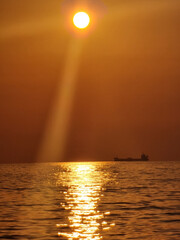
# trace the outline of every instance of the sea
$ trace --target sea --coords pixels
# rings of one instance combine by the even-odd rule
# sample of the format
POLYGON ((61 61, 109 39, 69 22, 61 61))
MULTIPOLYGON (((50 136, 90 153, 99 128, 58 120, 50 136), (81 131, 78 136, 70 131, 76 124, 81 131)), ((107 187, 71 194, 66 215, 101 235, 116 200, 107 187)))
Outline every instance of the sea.
POLYGON ((101 239, 112 240, 141 239, 146 240, 180 240, 180 162, 154 162, 150 161, 146 162, 80 162, 17 164, 0 164, 0 239, 11 239, 26 240, 24 239, 53 240, 57 239, 66 240, 99 240, 101 239))

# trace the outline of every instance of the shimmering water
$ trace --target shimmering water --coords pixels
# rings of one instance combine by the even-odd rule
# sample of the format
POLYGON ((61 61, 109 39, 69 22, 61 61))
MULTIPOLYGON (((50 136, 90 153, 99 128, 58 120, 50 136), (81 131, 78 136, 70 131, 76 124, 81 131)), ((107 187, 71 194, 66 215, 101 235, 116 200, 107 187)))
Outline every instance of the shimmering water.
POLYGON ((133 163, 125 162, 99 162, 95 163, 63 163, 29 164, 0 165, 0 239, 41 239, 45 240, 58 239, 64 239, 72 240, 76 239, 91 240, 107 239, 108 240, 124 239, 163 240, 176 240, 180 239, 180 163, 176 162, 137 162, 133 163))

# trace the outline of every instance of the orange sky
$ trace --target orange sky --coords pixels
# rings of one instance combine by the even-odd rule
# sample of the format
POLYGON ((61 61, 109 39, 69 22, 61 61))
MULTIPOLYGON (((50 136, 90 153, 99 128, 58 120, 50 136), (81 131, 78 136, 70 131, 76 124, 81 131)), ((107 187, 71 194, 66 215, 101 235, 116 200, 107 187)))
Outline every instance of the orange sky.
MULTIPOLYGON (((111 159, 116 153, 123 157, 140 155, 142 151, 148 154, 152 160, 175 160, 180 158, 179 144, 180 140, 180 81, 180 49, 179 45, 180 39, 179 27, 180 17, 180 0, 149 0, 145 1, 137 0, 104 0, 107 10, 103 18, 92 32, 84 41, 73 105, 73 110, 67 144, 65 159, 78 158, 111 159)), ((45 126, 46 119, 56 93, 59 77, 63 71, 67 50, 72 36, 66 29, 63 23, 63 16, 61 10, 61 0, 40 0, 0 0, 1 17, 1 28, 0 96, 0 162, 20 162, 33 161, 39 145, 45 126)))

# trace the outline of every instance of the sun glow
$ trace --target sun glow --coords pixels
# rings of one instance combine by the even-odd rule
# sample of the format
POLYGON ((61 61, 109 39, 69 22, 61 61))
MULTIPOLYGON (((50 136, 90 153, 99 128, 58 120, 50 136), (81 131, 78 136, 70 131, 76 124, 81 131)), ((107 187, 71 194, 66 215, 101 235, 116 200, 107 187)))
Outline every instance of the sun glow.
POLYGON ((90 18, 88 14, 85 12, 79 12, 75 14, 73 18, 73 22, 76 27, 80 29, 84 29, 88 26, 90 22, 90 18))

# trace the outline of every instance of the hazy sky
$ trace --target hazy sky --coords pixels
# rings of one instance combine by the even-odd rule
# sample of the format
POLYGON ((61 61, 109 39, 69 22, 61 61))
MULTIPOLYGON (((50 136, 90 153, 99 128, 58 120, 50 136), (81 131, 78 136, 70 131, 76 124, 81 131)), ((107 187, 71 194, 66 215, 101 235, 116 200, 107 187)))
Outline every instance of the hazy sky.
MULTIPOLYGON (((123 157, 140 155, 142 151, 150 155, 151 160, 173 160, 180 159, 180 73, 180 34, 179 30, 180 16, 180 0, 104 0, 106 7, 106 13, 94 30, 84 41, 79 68, 67 145, 65 159, 77 158, 111 159, 117 154, 123 157)), ((48 114, 52 105, 59 79, 64 68, 64 64, 70 41, 73 37, 67 30, 64 25, 61 7, 62 1, 56 0, 0 0, 1 43, 0 54, 0 158, 0 162, 19 162, 34 161, 42 136, 48 114)))

